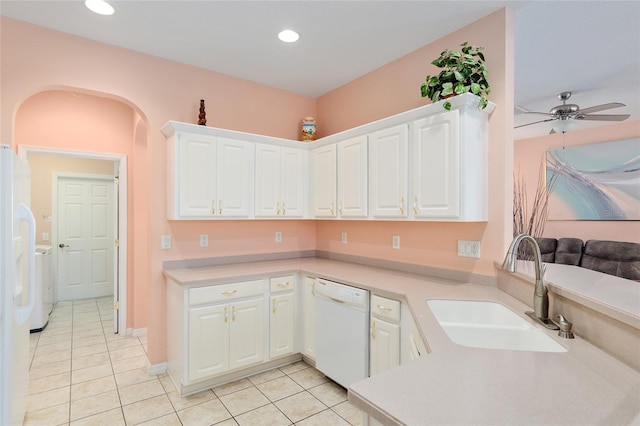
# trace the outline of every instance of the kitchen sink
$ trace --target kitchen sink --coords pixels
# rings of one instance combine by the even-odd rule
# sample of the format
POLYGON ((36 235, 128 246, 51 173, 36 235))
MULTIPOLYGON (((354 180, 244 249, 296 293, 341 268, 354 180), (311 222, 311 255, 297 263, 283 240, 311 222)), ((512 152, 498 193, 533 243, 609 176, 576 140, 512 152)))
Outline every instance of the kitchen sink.
POLYGON ((437 299, 427 300, 428 306, 448 336, 453 342, 464 346, 482 348, 525 351, 546 352, 564 352, 568 350, 533 324, 500 303, 488 301, 437 299))

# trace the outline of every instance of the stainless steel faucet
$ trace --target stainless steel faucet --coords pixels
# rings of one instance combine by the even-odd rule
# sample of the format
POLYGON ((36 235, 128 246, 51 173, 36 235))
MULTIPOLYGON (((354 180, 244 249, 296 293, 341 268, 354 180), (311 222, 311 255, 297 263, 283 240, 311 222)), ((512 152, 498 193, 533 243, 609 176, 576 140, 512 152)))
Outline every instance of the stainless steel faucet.
POLYGON ((545 267, 541 260, 541 255, 539 246, 536 240, 528 234, 524 233, 515 237, 510 246, 502 265, 502 269, 509 272, 516 272, 518 247, 523 240, 527 241, 531 246, 533 250, 535 267, 535 282, 533 302, 534 312, 526 312, 526 314, 543 324, 546 328, 558 330, 558 326, 548 318, 549 308, 548 290, 544 280, 545 267))

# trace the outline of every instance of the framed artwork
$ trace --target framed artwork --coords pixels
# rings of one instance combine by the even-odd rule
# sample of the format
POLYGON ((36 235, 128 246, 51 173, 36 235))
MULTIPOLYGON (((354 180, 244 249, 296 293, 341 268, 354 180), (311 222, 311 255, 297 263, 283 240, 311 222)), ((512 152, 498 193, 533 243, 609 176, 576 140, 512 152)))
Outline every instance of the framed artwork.
POLYGON ((549 201, 549 220, 604 220, 608 221, 627 220, 640 220, 640 138, 548 150, 546 154, 546 177, 547 183, 555 173, 555 182, 549 201))

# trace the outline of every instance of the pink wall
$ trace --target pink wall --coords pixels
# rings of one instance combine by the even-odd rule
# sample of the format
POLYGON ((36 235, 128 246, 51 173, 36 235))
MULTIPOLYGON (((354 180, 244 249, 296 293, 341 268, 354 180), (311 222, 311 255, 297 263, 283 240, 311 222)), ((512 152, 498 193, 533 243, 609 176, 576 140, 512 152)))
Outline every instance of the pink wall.
MULTIPOLYGON (((516 171, 520 170, 524 178, 528 193, 529 204, 531 205, 538 180, 538 173, 540 162, 544 161, 546 150, 559 148, 563 146, 573 146, 635 138, 640 138, 640 120, 635 120, 587 129, 568 131, 564 136, 560 133, 534 138, 515 141, 514 158, 514 167, 516 171)), ((557 221, 553 220, 546 223, 544 236, 555 238, 566 237, 575 237, 586 241, 590 239, 625 241, 640 243, 640 221, 557 221)))
MULTIPOLYGON (((34 94, 51 89, 71 90, 115 99, 129 106, 139 117, 129 125, 128 153, 130 177, 136 202, 130 247, 135 259, 128 264, 135 267, 130 289, 133 293, 128 319, 128 327, 149 329, 149 361, 154 364, 165 360, 165 297, 162 263, 166 259, 280 251, 315 248, 315 224, 311 221, 289 222, 266 221, 246 222, 197 222, 189 224, 170 223, 165 219, 166 141, 159 129, 169 120, 192 122, 196 121, 200 99, 206 99, 208 125, 297 140, 301 116, 316 114, 315 99, 243 80, 53 31, 2 17, 0 21, 1 66, 0 97, 0 140, 13 146, 27 143, 42 146, 42 139, 36 136, 23 141, 16 131, 16 118, 21 105, 34 94), (188 239, 202 232, 210 234, 210 247, 205 251, 196 246, 188 239), (244 244, 230 247, 217 241, 219 234, 229 241, 234 233, 243 237, 244 244), (174 247, 167 251, 160 250, 160 239, 163 234, 173 235, 174 247), (281 230, 286 240, 279 245, 265 237, 281 230), (265 235, 257 244, 246 235, 265 235), (298 236, 288 241, 287 235, 298 236)), ((111 145, 96 146, 86 139, 76 149, 101 152, 113 150, 111 145)), ((58 140, 48 146, 69 147, 69 142, 58 140)), ((95 139, 97 131, 88 134, 95 139)))
POLYGON ((494 262, 502 258, 511 235, 512 184, 513 72, 513 33, 511 12, 503 9, 401 58, 319 98, 317 120, 324 136, 426 104, 429 100, 421 98, 419 89, 426 75, 434 72, 435 68, 430 63, 443 49, 456 47, 465 41, 484 47, 492 90, 489 99, 498 105, 490 118, 489 177, 489 219, 487 223, 471 223, 383 222, 319 221, 317 229, 318 249, 358 255, 366 252, 366 256, 467 271, 494 276, 494 262), (481 259, 457 257, 457 239, 481 241, 481 259), (401 235, 401 250, 391 249, 392 235, 401 235), (342 231, 348 232, 348 244, 340 244, 342 231))

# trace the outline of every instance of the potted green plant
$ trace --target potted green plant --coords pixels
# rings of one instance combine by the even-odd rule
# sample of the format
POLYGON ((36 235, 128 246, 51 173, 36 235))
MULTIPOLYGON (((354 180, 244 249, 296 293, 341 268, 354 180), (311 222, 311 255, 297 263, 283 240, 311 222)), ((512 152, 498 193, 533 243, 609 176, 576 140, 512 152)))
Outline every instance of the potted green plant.
MULTIPOLYGON (((479 107, 484 110, 488 103, 487 96, 490 92, 490 87, 487 80, 488 72, 485 66, 485 59, 482 53, 483 47, 476 47, 464 42, 461 46, 461 51, 444 50, 439 57, 430 63, 442 69, 438 75, 427 75, 421 87, 422 97, 428 97, 434 102, 459 94, 470 92, 481 97, 479 107)), ((446 110, 450 110, 452 104, 448 101, 442 105, 446 110)))

